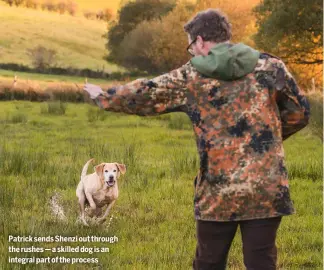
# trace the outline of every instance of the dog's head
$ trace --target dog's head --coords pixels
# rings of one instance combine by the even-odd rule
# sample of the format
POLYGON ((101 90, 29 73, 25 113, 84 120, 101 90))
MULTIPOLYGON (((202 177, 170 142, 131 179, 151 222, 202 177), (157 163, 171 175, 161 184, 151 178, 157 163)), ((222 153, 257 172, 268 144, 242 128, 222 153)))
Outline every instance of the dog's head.
POLYGON ((124 164, 114 163, 102 163, 96 166, 95 165, 95 170, 99 177, 102 182, 102 184, 106 186, 106 187, 110 187, 114 186, 121 173, 124 174, 126 173, 126 167, 124 164))

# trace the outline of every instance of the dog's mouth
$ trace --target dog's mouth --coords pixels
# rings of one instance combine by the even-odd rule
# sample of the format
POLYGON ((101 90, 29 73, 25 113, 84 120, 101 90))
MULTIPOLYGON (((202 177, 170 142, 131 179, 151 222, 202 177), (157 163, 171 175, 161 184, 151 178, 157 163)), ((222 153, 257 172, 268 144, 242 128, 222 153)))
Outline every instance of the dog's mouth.
POLYGON ((106 181, 107 186, 111 187, 112 186, 116 183, 115 182, 114 180, 108 180, 110 181, 106 181))

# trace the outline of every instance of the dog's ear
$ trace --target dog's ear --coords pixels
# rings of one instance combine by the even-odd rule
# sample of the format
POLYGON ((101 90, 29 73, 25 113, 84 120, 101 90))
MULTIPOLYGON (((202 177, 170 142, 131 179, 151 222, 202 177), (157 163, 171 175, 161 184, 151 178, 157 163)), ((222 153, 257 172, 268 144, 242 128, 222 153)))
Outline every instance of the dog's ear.
POLYGON ((126 173, 126 165, 117 163, 115 163, 121 173, 124 174, 126 173))
POLYGON ((100 164, 96 166, 95 165, 95 170, 97 174, 100 178, 100 179, 103 178, 103 170, 105 163, 102 163, 100 164))

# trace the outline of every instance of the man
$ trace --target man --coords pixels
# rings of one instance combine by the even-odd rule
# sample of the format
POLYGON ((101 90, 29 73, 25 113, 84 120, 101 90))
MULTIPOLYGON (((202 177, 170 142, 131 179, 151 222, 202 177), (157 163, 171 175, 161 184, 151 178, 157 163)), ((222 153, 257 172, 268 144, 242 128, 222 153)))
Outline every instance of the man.
POLYGON ((152 115, 173 112, 185 112, 191 119, 196 137, 200 160, 200 169, 195 181, 194 211, 197 224, 197 247, 193 268, 201 270, 226 268, 227 256, 232 241, 239 225, 242 234, 244 263, 248 270, 276 269, 277 252, 275 242, 276 234, 282 216, 293 214, 294 210, 289 193, 287 174, 284 161, 283 141, 293 134, 307 125, 309 116, 309 104, 298 87, 294 79, 280 59, 265 53, 261 53, 243 44, 231 44, 231 27, 226 16, 218 10, 209 9, 199 13, 184 26, 189 38, 188 50, 193 57, 188 63, 177 69, 151 80, 140 79, 119 87, 111 88, 106 92, 93 85, 86 85, 85 89, 102 109, 140 115, 152 115))

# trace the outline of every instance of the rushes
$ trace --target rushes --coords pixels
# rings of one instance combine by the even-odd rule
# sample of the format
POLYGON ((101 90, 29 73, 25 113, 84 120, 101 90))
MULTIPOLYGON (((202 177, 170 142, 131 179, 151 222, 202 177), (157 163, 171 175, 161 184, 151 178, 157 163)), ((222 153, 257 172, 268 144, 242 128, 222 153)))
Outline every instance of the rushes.
POLYGON ((15 112, 11 113, 7 113, 6 116, 5 122, 8 123, 15 123, 13 124, 20 123, 26 123, 28 118, 27 119, 27 115, 23 113, 19 112, 15 112))
POLYGON ((64 115, 66 113, 66 109, 67 107, 66 103, 64 103, 60 101, 54 101, 50 102, 47 102, 42 104, 41 107, 41 113, 44 114, 60 115, 64 115))
POLYGON ((308 98, 310 103, 311 109, 310 124, 310 128, 313 134, 318 137, 323 141, 323 96, 314 94, 313 95, 309 95, 308 98))
POLYGON ((88 122, 94 122, 99 120, 100 121, 104 121, 107 117, 107 112, 97 107, 89 107, 87 112, 87 116, 88 122))
POLYGON ((170 163, 171 173, 171 177, 178 177, 184 173, 188 173, 193 175, 198 171, 199 165, 199 160, 196 152, 186 150, 182 148, 174 147, 172 153, 173 151, 173 155, 171 156, 170 163))
POLYGON ((306 160, 308 161, 298 161, 298 163, 295 159, 294 162, 287 162, 287 166, 289 178, 292 179, 298 178, 301 179, 309 179, 313 181, 324 178, 323 177, 323 171, 322 160, 310 159, 306 160))
POLYGON ((169 119, 168 120, 168 128, 173 129, 179 129, 190 130, 192 129, 192 125, 189 119, 185 114, 181 113, 174 113, 172 114, 171 114, 169 119))
POLYGON ((26 150, 22 144, 21 147, 10 149, 5 145, 0 146, 0 162, 2 165, 0 169, 1 174, 8 175, 18 175, 20 174, 26 176, 32 175, 37 175, 44 174, 46 171, 49 172, 48 157, 47 153, 43 152, 33 152, 30 148, 26 150))

